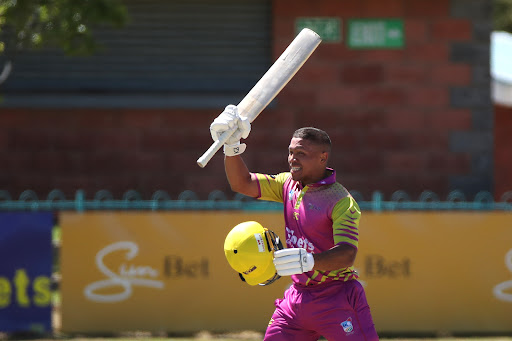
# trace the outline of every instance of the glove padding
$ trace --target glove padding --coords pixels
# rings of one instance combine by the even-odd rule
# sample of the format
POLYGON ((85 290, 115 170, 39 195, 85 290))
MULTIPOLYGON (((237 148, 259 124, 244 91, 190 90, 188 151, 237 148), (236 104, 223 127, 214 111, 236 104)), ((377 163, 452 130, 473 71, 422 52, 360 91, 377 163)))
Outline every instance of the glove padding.
POLYGON ((230 156, 238 155, 244 152, 246 148, 246 144, 240 144, 240 138, 247 138, 251 129, 250 119, 246 117, 242 117, 239 115, 237 106, 231 104, 231 105, 226 106, 225 110, 216 118, 214 120, 210 126, 210 132, 213 140, 217 141, 223 133, 235 129, 224 145, 224 151, 225 155, 230 156))
POLYGON ((314 259, 313 254, 309 253, 303 248, 286 248, 288 249, 279 250, 274 252, 274 258, 273 262, 277 271, 280 276, 287 276, 291 275, 304 273, 312 270, 314 266, 314 259))

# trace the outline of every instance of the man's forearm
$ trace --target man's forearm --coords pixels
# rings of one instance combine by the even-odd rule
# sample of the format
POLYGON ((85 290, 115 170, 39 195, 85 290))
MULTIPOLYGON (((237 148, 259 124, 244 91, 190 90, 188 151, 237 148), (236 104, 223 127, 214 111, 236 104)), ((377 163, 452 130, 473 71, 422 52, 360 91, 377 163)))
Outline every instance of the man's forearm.
POLYGON ((252 192, 251 194, 248 189, 250 188, 251 179, 251 175, 245 163, 240 155, 235 156, 225 156, 224 160, 225 170, 226 176, 230 185, 231 189, 236 192, 251 196, 254 196, 252 192))
POLYGON ((315 254, 313 255, 315 264, 314 269, 317 270, 331 271, 349 267, 353 265, 356 257, 357 252, 356 248, 349 245, 341 244, 321 253, 315 254))

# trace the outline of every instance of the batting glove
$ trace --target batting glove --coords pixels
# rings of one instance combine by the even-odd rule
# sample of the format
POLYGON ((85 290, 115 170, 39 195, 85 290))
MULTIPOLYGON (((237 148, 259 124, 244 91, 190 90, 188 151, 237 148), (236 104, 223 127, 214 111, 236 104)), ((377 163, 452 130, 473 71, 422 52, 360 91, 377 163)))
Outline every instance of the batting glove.
POLYGON ((248 118, 239 116, 237 105, 228 105, 222 113, 214 120, 210 126, 210 130, 212 138, 215 141, 219 140, 220 136, 227 131, 233 131, 231 135, 225 143, 224 146, 224 155, 231 156, 242 154, 246 148, 246 144, 239 143, 241 138, 247 138, 251 130, 250 120, 248 118))
POLYGON ((314 259, 313 254, 309 253, 303 248, 286 248, 288 249, 279 250, 274 252, 274 258, 273 262, 277 271, 280 276, 287 276, 291 275, 304 273, 312 270, 314 266, 314 259))

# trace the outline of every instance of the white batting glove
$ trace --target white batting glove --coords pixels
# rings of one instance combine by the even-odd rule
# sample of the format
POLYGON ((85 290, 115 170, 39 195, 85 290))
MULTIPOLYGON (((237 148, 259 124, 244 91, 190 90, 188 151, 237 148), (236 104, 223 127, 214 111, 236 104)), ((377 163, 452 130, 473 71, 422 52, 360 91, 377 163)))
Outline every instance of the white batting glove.
POLYGON ((251 128, 250 120, 247 118, 239 115, 237 106, 231 104, 231 105, 226 106, 225 110, 214 120, 210 126, 210 130, 213 141, 218 141, 220 137, 224 132, 235 129, 224 145, 224 153, 228 156, 232 156, 242 154, 246 148, 246 144, 239 143, 241 138, 247 138, 250 132, 251 128))
POLYGON ((286 248, 288 249, 279 250, 274 252, 274 259, 273 261, 278 274, 281 276, 287 276, 291 275, 304 273, 312 270, 314 266, 314 259, 313 254, 309 253, 303 248, 286 248))

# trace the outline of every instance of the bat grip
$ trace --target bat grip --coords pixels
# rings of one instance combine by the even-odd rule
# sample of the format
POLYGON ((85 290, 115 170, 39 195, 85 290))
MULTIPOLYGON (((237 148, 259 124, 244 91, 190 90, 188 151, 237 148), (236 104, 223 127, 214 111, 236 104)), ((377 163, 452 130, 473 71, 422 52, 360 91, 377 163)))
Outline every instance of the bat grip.
POLYGON ((215 154, 226 142, 232 135, 235 131, 237 129, 236 125, 233 129, 225 131, 225 132, 220 135, 218 140, 214 141, 214 142, 206 152, 197 160, 197 164, 203 169, 215 154))

